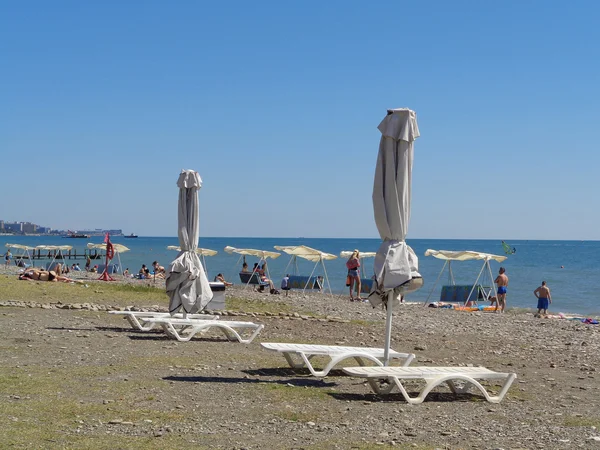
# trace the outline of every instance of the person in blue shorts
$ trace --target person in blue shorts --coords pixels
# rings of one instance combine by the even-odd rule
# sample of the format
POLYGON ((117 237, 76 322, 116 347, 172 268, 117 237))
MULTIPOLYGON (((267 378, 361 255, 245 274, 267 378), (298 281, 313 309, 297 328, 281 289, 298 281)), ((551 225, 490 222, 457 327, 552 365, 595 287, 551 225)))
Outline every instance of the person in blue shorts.
POLYGON ((505 267, 500 267, 498 276, 494 282, 498 285, 497 292, 497 297, 496 312, 504 312, 506 305, 506 300, 507 288, 509 281, 509 279, 505 272, 506 272, 505 267))
POLYGON ((534 294, 538 300, 537 309, 538 307, 538 312, 535 317, 541 317, 542 315, 546 315, 549 308, 549 304, 552 303, 550 291, 546 284, 546 281, 542 281, 542 285, 535 290, 534 289, 534 294))

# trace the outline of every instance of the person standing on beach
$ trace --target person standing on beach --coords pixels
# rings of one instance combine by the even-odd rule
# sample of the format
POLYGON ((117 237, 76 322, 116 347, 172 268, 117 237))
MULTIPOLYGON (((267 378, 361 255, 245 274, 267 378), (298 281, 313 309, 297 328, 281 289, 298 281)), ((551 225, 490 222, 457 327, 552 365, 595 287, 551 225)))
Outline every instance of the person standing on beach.
POLYGON ((4 256, 5 260, 5 265, 8 266, 10 265, 11 254, 10 249, 8 249, 4 256))
POLYGON ((354 251, 348 260, 346 264, 348 271, 347 276, 350 282, 349 287, 350 301, 361 301, 360 292, 361 294, 360 265, 360 256, 358 250, 354 250, 354 251), (354 298, 353 293, 353 287, 356 291, 356 299, 354 298))
POLYGON ((494 281, 498 287, 497 292, 497 296, 496 313, 500 308, 500 312, 504 312, 506 305, 506 300, 507 288, 509 281, 509 277, 504 273, 506 272, 504 267, 500 267, 498 276, 494 281))
POLYGON ((86 260, 85 269, 88 273, 90 271, 91 261, 91 259, 89 255, 86 255, 86 260))
POLYGON ((285 291, 286 296, 288 296, 288 293, 291 288, 289 286, 289 274, 286 274, 285 277, 283 277, 281 284, 281 289, 285 291))
POLYGON ((542 284, 534 291, 534 295, 538 298, 538 302, 537 306, 538 310, 536 317, 541 317, 542 314, 547 316, 547 311, 549 306, 552 302, 550 291, 546 284, 546 281, 542 281, 542 284))

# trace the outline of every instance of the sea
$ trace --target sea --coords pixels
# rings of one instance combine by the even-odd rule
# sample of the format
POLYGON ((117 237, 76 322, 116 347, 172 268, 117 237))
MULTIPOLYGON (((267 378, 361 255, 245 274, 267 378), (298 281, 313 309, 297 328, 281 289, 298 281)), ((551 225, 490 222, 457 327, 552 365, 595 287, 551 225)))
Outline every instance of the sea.
MULTIPOLYGON (((551 290, 553 302, 550 308, 551 312, 573 313, 583 316, 599 316, 600 312, 598 294, 600 279, 600 241, 582 241, 514 240, 507 243, 516 250, 501 264, 492 261, 492 275, 496 276, 501 265, 505 268, 510 280, 507 298, 507 307, 535 308, 537 303, 533 291, 545 280, 551 290)), ((224 247, 249 248, 274 251, 274 245, 304 245, 339 256, 340 252, 358 249, 362 252, 376 252, 381 243, 380 239, 310 238, 252 238, 230 237, 201 237, 198 246, 218 251, 217 255, 205 258, 207 273, 211 281, 220 272, 229 281, 239 283, 239 273, 242 263, 240 255, 224 253, 224 247)), ((407 297, 407 301, 417 302, 436 301, 440 298, 441 286, 450 282, 448 270, 442 271, 444 261, 424 256, 426 249, 443 250, 471 250, 501 255, 506 255, 501 240, 487 240, 408 239, 408 243, 419 257, 419 270, 425 281, 423 288, 407 297)), ((112 236, 111 241, 125 245, 131 250, 119 254, 121 266, 136 274, 143 263, 149 266, 156 260, 165 267, 177 256, 177 252, 166 248, 171 245, 179 245, 178 237, 151 237, 125 238, 121 236, 112 236)), ((304 275, 327 275, 333 294, 347 296, 345 258, 325 261, 325 267, 298 258, 297 274, 304 275)), ((5 243, 16 243, 30 246, 45 245, 72 245, 82 256, 88 242, 103 243, 103 237, 92 237, 88 239, 73 239, 48 236, 15 236, 3 236, 5 243)), ((456 284, 473 284, 482 269, 483 261, 456 262, 452 262, 452 271, 456 284)), ((284 253, 279 258, 267 261, 271 277, 277 286, 285 273, 293 273, 297 268, 292 265, 290 256, 284 253)), ((373 274, 373 258, 364 258, 362 277, 367 278, 373 274)), ((479 282, 484 285, 490 285, 489 274, 485 270, 479 282)), ((66 260, 70 265, 78 261, 83 268, 85 261, 81 256, 78 260, 66 260)), ((250 267, 258 260, 253 257, 245 257, 250 267)), ((12 253, 16 256, 20 253, 16 248, 12 253)))

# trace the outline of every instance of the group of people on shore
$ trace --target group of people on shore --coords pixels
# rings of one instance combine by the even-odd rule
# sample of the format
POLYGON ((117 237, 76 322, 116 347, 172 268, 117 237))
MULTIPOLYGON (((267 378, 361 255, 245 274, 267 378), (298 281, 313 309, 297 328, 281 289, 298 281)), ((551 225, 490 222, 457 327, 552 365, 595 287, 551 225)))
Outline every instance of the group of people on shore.
MULTIPOLYGON (((149 268, 143 263, 141 267, 138 272, 137 276, 131 276, 140 279, 165 279, 166 275, 166 270, 159 262, 155 260, 152 264, 153 271, 151 272, 149 268)), ((129 268, 126 268, 122 275, 129 276, 129 268)))
MULTIPOLYGON (((490 298, 491 304, 496 304, 496 312, 504 312, 506 307, 506 297, 509 280, 504 267, 500 267, 498 275, 494 282, 497 286, 497 295, 490 298)), ((548 313, 549 306, 552 302, 550 289, 547 285, 546 281, 542 281, 541 285, 532 292, 537 299, 537 308, 538 310, 535 316, 540 317, 546 316, 548 313)))
MULTIPOLYGON (((360 256, 359 250, 354 250, 346 263, 347 271, 346 285, 349 289, 350 302, 369 301, 361 299, 360 256)), ((68 266, 63 267, 59 262, 54 269, 50 271, 32 268, 27 268, 23 273, 19 275, 19 279, 28 280, 55 281, 74 281, 62 275, 69 272, 68 266)), ((496 312, 504 312, 506 308, 506 299, 509 280, 504 267, 500 267, 499 274, 494 281, 497 286, 496 296, 489 296, 491 304, 496 306, 496 312)), ((268 284, 271 293, 278 293, 272 281, 266 276, 267 266, 266 261, 254 263, 253 269, 250 271, 244 258, 241 273, 256 273, 262 282, 258 289, 261 293, 268 284)), ((546 281, 542 281, 541 285, 533 291, 537 299, 537 318, 547 314, 549 306, 552 302, 551 293, 546 281)), ((136 278, 145 279, 164 279, 166 274, 165 268, 157 261, 152 262, 153 272, 143 263, 136 278)), ((91 267, 91 259, 88 255, 86 259, 85 270, 89 272, 98 272, 98 266, 91 267)), ((289 273, 282 280, 281 289, 287 293, 290 289, 289 284, 289 273)), ((218 273, 214 280, 222 283, 226 286, 232 286, 233 283, 226 281, 222 273, 218 273)), ((4 256, 5 264, 9 266, 12 255, 9 248, 4 256)), ((73 263, 70 270, 75 271, 82 271, 78 263, 73 263)), ((124 276, 130 276, 128 267, 123 273, 124 276)))

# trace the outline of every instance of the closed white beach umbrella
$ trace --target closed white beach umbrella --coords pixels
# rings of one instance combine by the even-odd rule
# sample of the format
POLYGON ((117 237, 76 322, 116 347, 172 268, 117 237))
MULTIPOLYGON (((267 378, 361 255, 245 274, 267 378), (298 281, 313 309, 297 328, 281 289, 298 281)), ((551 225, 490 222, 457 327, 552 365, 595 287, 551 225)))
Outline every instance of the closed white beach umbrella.
POLYGON ((202 310, 214 297, 201 262, 197 253, 199 234, 199 210, 198 193, 202 183, 198 172, 183 169, 176 184, 179 188, 178 213, 178 234, 181 250, 178 256, 168 267, 166 273, 166 291, 170 298, 169 312, 172 316, 182 310, 185 315, 195 313, 202 310))
POLYGON ((383 241, 375 256, 374 269, 378 288, 368 297, 374 307, 383 303, 387 306, 387 312, 384 361, 387 366, 389 359, 393 303, 398 296, 414 291, 422 286, 422 279, 418 271, 418 259, 415 253, 405 242, 411 210, 411 193, 414 141, 419 135, 416 113, 406 108, 389 110, 378 128, 382 134, 379 149, 375 173, 373 193, 373 204, 375 221, 380 235, 383 241))

